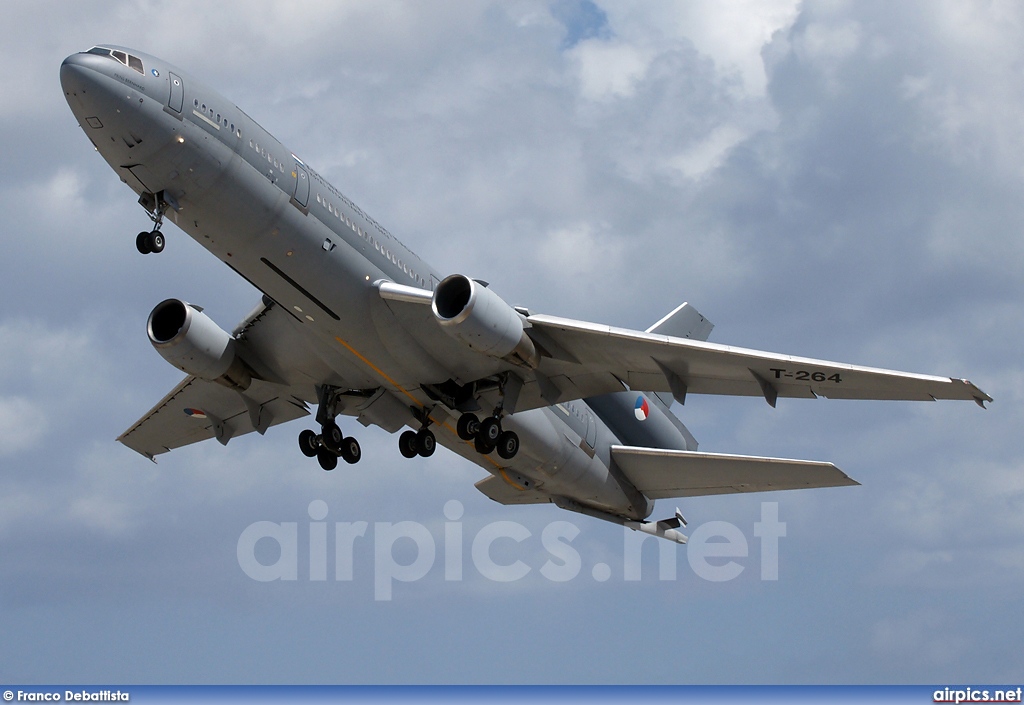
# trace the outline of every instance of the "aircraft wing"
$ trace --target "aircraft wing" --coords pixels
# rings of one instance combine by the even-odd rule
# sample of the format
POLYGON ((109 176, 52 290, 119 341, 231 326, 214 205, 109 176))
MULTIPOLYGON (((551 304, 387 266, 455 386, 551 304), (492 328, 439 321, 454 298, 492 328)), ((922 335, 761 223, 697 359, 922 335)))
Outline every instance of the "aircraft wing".
POLYGON ((152 409, 116 440, 151 459, 157 455, 179 447, 210 438, 217 438, 223 445, 232 438, 255 430, 262 433, 270 426, 306 416, 309 412, 305 402, 287 394, 288 388, 281 385, 255 381, 243 395, 222 385, 189 376, 180 383, 152 409))
POLYGON ((859 485, 831 463, 763 457, 645 448, 616 445, 611 448, 612 458, 633 485, 648 498, 653 499, 859 485))
POLYGON ((681 402, 687 393, 756 396, 762 396, 774 407, 777 397, 827 398, 930 401, 940 399, 972 400, 981 405, 992 398, 967 380, 873 368, 767 352, 631 330, 543 315, 530 315, 528 335, 550 355, 542 360, 537 376, 537 392, 548 404, 574 397, 585 397, 621 390, 623 383, 636 390, 670 392, 681 402))

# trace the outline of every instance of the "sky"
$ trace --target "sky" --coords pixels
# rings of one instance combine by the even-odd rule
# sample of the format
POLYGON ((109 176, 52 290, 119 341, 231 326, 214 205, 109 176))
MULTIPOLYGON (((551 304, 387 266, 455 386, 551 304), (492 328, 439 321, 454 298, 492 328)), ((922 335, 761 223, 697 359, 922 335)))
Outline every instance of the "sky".
POLYGON ((391 0, 323 2, 104 2, 8 2, 0 96, 0 530, 0 682, 34 683, 1021 683, 1024 569, 1024 236, 1024 8, 995 0, 649 2, 453 0, 439 5, 391 0), (64 56, 108 41, 159 56, 218 89, 436 268, 484 279, 510 303, 554 315, 643 329, 686 300, 715 323, 714 342, 894 369, 969 378, 996 399, 985 412, 972 404, 781 400, 774 411, 759 399, 694 397, 675 409, 705 450, 834 461, 862 487, 658 502, 659 516, 680 506, 695 534, 733 526, 746 550, 710 562, 742 568, 732 580, 708 580, 686 549, 651 539, 641 547, 639 579, 626 579, 638 554, 622 528, 545 506, 501 507, 472 488, 484 471, 441 448, 432 458, 405 461, 386 432, 354 426, 364 460, 327 474, 297 452, 298 421, 221 445, 202 443, 148 461, 113 441, 181 378, 152 348, 143 329, 151 307, 171 296, 192 300, 229 331, 257 302, 260 294, 172 225, 162 255, 141 257, 133 239, 150 221, 92 147, 63 100, 57 73, 64 56), (336 580, 340 557, 309 550, 354 522, 367 522, 352 548, 351 580, 336 580), (757 525, 773 507, 784 524, 775 580, 762 579, 767 560, 757 525), (580 558, 576 577, 553 581, 546 535, 560 533, 580 558), (529 569, 517 581, 472 559, 473 545, 495 535, 490 561, 529 569), (279 564, 295 555, 295 580, 255 580, 244 566, 279 564), (270 525, 287 538, 245 541, 270 525))

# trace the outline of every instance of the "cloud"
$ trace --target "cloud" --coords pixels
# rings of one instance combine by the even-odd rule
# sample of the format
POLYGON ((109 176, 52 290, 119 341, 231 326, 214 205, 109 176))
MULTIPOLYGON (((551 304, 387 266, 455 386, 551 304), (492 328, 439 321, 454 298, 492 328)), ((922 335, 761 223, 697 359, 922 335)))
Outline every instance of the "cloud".
POLYGON ((10 455, 37 447, 48 431, 47 418, 37 404, 23 397, 0 397, 0 456, 10 455))

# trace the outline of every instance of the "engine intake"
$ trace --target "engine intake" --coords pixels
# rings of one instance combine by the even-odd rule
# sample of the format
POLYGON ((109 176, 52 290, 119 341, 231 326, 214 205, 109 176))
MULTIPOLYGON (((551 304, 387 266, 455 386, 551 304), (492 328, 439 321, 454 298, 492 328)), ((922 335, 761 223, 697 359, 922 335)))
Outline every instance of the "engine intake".
POLYGON ((246 364, 237 355, 235 339, 196 307, 177 299, 168 299, 155 306, 149 317, 147 327, 148 336, 155 349, 169 363, 186 373, 208 381, 214 381, 231 388, 244 391, 251 385, 252 373, 246 364))
POLYGON ((482 353, 532 367, 536 367, 539 359, 535 345, 525 331, 524 318, 489 288, 463 275, 456 274, 446 278, 438 284, 433 295, 432 306, 433 313, 444 330, 473 349, 482 353))

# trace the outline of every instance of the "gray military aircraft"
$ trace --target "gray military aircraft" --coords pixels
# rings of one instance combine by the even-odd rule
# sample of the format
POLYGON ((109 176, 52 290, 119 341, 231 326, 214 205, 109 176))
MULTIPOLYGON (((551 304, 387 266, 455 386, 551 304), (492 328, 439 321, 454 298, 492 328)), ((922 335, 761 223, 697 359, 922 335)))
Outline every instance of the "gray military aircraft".
POLYGON ((163 251, 165 217, 263 293, 262 302, 229 334, 205 315, 201 307, 175 298, 158 303, 148 318, 148 336, 158 353, 188 376, 117 440, 148 458, 211 437, 221 442, 308 415, 314 403, 318 429, 299 433, 300 450, 327 470, 361 459, 360 443, 340 430, 337 420, 346 415, 400 434, 398 445, 404 457, 430 456, 438 442, 489 472, 475 487, 501 504, 548 503, 682 543, 683 515, 648 522, 656 499, 859 484, 830 463, 698 452, 696 440, 668 407, 692 394, 762 396, 773 408, 778 397, 913 400, 960 399, 983 403, 992 399, 969 381, 803 358, 706 342, 713 325, 685 302, 644 332, 539 314, 507 303, 482 280, 436 271, 231 102, 211 88, 161 59, 119 46, 102 45, 66 58, 59 76, 69 106, 97 151, 138 196, 154 225, 135 239, 141 254, 163 251))

